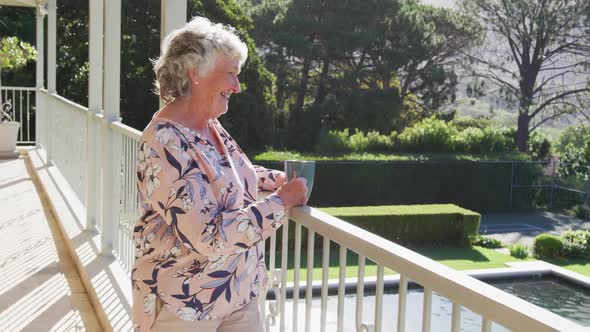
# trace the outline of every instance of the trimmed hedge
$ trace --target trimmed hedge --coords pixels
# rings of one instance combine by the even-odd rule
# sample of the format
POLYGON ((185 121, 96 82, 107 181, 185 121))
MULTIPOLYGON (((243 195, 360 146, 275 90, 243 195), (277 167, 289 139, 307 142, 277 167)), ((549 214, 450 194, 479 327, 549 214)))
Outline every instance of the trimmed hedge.
MULTIPOLYGON (((497 212, 510 210, 510 186, 512 167, 510 162, 432 161, 366 162, 318 162, 316 164, 316 174, 309 205, 319 207, 382 205, 433 204, 454 204, 478 212, 497 212)), ((513 207, 528 208, 527 204, 521 204, 521 191, 514 190, 513 195, 513 207)), ((282 170, 283 162, 257 162, 262 166, 282 170)), ((537 174, 531 178, 517 181, 521 185, 533 182, 537 174)))
POLYGON ((476 213, 451 204, 438 204, 434 205, 369 206, 359 207, 325 208, 320 209, 325 212, 385 238, 398 243, 415 245, 424 244, 470 245, 471 241, 478 235, 480 223, 480 215, 476 213))

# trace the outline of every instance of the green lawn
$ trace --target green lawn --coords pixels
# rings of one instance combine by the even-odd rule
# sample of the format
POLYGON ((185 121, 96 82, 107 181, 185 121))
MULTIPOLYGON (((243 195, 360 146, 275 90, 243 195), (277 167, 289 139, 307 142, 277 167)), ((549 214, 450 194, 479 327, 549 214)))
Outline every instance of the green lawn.
MULTIPOLYGON (((437 247, 433 248, 412 248, 417 252, 452 268, 459 270, 464 270, 494 268, 505 267, 504 263, 509 262, 517 262, 526 260, 519 259, 499 253, 493 250, 480 247, 465 248, 447 247, 437 247)), ((330 251, 330 258, 329 279, 335 279, 339 277, 339 250, 332 248, 330 251)), ((358 267, 358 257, 355 253, 348 251, 347 256, 347 260, 346 277, 357 277, 358 267)), ((322 280, 322 253, 317 250, 314 253, 314 259, 313 280, 322 280)), ((307 261, 307 256, 305 250, 301 254, 301 264, 300 281, 306 280, 307 271, 306 267, 307 261)), ((375 276, 377 269, 375 262, 366 260, 365 276, 375 276)), ((287 277, 288 281, 293 281, 294 276, 293 269, 293 257, 289 254, 288 265, 288 272, 287 277)), ((276 267, 280 268, 281 261, 280 253, 277 253, 276 263, 276 267)), ((397 273, 393 271, 385 268, 385 274, 390 276, 397 273)), ((586 274, 590 275, 590 271, 586 274)))
POLYGON ((526 160, 531 159, 525 154, 514 152, 510 153, 474 155, 470 154, 446 153, 350 153, 328 154, 303 153, 291 151, 267 151, 253 154, 253 161, 258 162, 293 160, 339 161, 405 161, 428 160, 464 160, 471 161, 494 160, 526 160))
MULTIPOLYGON (((492 249, 488 249, 475 246, 471 248, 445 247, 421 248, 413 248, 413 250, 451 268, 458 270, 468 270, 506 267, 505 262, 512 262, 533 261, 533 258, 523 259, 515 258, 498 252, 492 249)), ((581 274, 590 277, 590 259, 577 259, 573 260, 547 260, 548 262, 581 274)), ((339 250, 332 248, 330 251, 330 258, 329 279, 337 279, 339 276, 339 250)), ((347 255, 347 260, 346 277, 357 277, 358 269, 358 256, 354 253, 348 250, 347 255)), ((322 254, 318 249, 314 253, 314 259, 313 280, 322 280, 322 254)), ((307 272, 307 257, 305 251, 302 251, 300 279, 302 282, 306 280, 307 272)), ((367 260, 365 268, 365 276, 376 276, 377 267, 374 262, 367 260)), ((288 281, 293 281, 294 277, 293 268, 293 258, 291 254, 288 260, 288 272, 287 277, 288 281)), ((277 253, 276 263, 276 267, 280 268, 281 260, 280 253, 277 253)), ((395 275, 397 273, 389 269, 385 269, 385 275, 395 275)))
POLYGON ((547 259, 546 261, 550 263, 567 269, 583 275, 589 277, 590 277, 590 259, 586 258, 587 259, 583 259, 571 259, 567 260, 559 259, 547 259))

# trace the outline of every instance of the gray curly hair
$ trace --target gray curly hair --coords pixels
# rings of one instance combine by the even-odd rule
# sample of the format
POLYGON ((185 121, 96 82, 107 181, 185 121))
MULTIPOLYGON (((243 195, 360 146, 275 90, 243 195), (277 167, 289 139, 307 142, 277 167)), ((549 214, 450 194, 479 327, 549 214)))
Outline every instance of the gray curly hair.
POLYGON ((153 68, 156 75, 154 92, 167 104, 177 98, 191 97, 191 83, 187 73, 189 69, 196 68, 200 76, 205 75, 214 66, 216 55, 221 51, 226 56, 232 59, 238 59, 241 67, 246 60, 248 50, 246 44, 237 36, 233 27, 219 23, 215 24, 203 17, 195 17, 182 28, 175 30, 166 37, 162 44, 160 57, 153 61, 153 68))

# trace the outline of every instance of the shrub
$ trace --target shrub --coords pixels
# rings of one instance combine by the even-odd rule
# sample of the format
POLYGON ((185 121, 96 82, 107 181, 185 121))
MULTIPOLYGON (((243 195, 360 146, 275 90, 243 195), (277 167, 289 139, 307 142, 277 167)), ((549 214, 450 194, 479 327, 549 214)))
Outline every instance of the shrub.
POLYGON ((543 134, 536 132, 534 132, 530 135, 528 144, 529 146, 529 152, 531 159, 536 160, 545 160, 549 159, 551 150, 551 143, 547 137, 543 134))
POLYGON ((500 248, 504 247, 504 244, 499 240, 486 236, 477 235, 474 239, 472 243, 473 245, 492 249, 500 248))
POLYGON ((457 130, 443 121, 431 117, 423 120, 411 127, 407 127, 402 133, 397 136, 402 149, 409 152, 448 152, 453 150, 453 138, 456 134, 457 130))
POLYGON ((366 135, 367 145, 366 150, 370 152, 384 152, 393 150, 393 143, 392 136, 381 135, 378 131, 369 131, 366 135))
POLYGON ((516 244, 509 247, 510 255, 517 258, 526 258, 528 257, 530 253, 528 247, 522 244, 516 244))
POLYGON ((453 139, 455 151, 461 152, 472 153, 506 152, 513 149, 513 142, 500 130, 490 127, 486 127, 482 129, 475 127, 471 127, 465 129, 457 134, 453 139))
POLYGON ((584 220, 589 220, 590 218, 590 208, 582 204, 578 204, 574 206, 571 209, 567 210, 568 214, 574 217, 584 220))
POLYGON ((323 152, 340 153, 349 151, 348 141, 349 133, 348 129, 341 130, 343 131, 331 130, 326 134, 321 136, 319 144, 315 147, 318 152, 323 152))
POLYGON ((316 147, 316 151, 320 152, 329 153, 363 152, 382 152, 391 151, 393 147, 391 136, 383 135, 376 131, 371 131, 366 134, 356 128, 354 134, 350 135, 349 129, 345 129, 341 131, 335 130, 330 130, 327 134, 322 136, 319 143, 316 147))
POLYGON ((590 231, 580 230, 574 231, 570 230, 562 233, 563 249, 564 255, 570 258, 586 258, 590 257, 590 231))
POLYGON ((542 258, 553 258, 558 257, 562 255, 564 245, 562 240, 558 237, 550 234, 540 234, 535 238, 534 243, 534 252, 537 257, 542 258))
POLYGON ((452 120, 451 123, 457 130, 462 131, 468 128, 476 128, 483 129, 492 125, 491 120, 483 118, 463 117, 459 117, 452 120))
POLYGON ((565 128, 559 137, 555 146, 555 150, 562 155, 567 145, 571 144, 574 146, 582 146, 584 143, 584 136, 589 135, 590 133, 590 125, 573 125, 565 128))

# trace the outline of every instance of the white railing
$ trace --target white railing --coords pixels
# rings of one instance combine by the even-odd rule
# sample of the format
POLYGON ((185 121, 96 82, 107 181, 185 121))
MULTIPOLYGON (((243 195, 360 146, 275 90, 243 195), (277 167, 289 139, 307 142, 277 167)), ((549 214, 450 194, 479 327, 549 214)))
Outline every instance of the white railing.
POLYGON ((52 94, 42 91, 42 104, 47 112, 42 116, 44 132, 39 138, 42 146, 48 150, 51 159, 58 167, 78 196, 79 199, 86 205, 85 198, 87 176, 86 172, 87 162, 87 154, 86 143, 88 130, 86 119, 88 109, 56 94, 52 94))
POLYGON ((8 102, 8 106, 10 109, 13 120, 21 124, 17 139, 17 144, 22 145, 30 145, 35 143, 35 112, 36 108, 35 95, 36 88, 30 87, 18 87, 2 86, 0 89, 0 104, 8 102))
MULTIPOLYGON (((452 303, 452 317, 449 326, 442 330, 460 331, 462 326, 461 314, 467 309, 481 315, 481 331, 492 331, 492 321, 515 331, 573 331, 582 330, 581 326, 466 275, 451 269, 387 240, 310 207, 292 209, 290 216, 295 232, 294 239, 289 238, 289 222, 281 228, 281 267, 277 268, 276 246, 277 238, 276 234, 270 238, 269 272, 275 299, 263 301, 261 308, 267 331, 393 331, 405 331, 407 324, 408 283, 412 281, 424 287, 420 330, 427 332, 438 323, 432 312, 434 297, 443 297, 452 303), (356 296, 353 315, 346 315, 350 310, 345 303, 347 255, 350 251, 359 257, 355 283, 356 296), (394 307, 387 307, 383 300, 386 268, 400 273, 398 304, 394 307), (368 260, 376 263, 375 298, 373 313, 369 316, 363 313, 366 306, 364 299, 365 284, 372 278, 364 277, 368 260), (330 246, 339 247, 338 278, 335 283, 338 299, 335 305, 328 301, 330 253, 330 246), (314 283, 314 250, 321 243, 321 282, 314 283), (320 288, 320 317, 313 317, 313 288, 320 288), (397 316, 395 326, 383 326, 383 317, 397 316), (307 239, 306 260, 302 263, 302 240, 305 233, 307 239), (301 263, 307 265, 305 286, 302 282, 301 263), (293 288, 291 301, 287 302, 288 287, 293 288), (293 283, 287 283, 287 277, 292 275, 293 283), (336 312, 336 319, 329 317, 331 312, 336 312), (300 292, 304 294, 305 300, 299 297, 300 292)), ((43 90, 37 101, 43 106, 39 118, 46 122, 39 129, 39 143, 48 150, 48 154, 74 188, 83 202, 87 185, 98 187, 96 183, 85 181, 95 171, 95 178, 99 177, 99 167, 87 168, 89 160, 107 157, 113 168, 102 179, 113 190, 104 195, 96 195, 96 202, 89 202, 104 209, 99 212, 115 218, 103 218, 109 223, 101 226, 101 242, 112 244, 113 253, 129 273, 133 262, 132 230, 139 212, 135 183, 136 155, 140 132, 118 122, 106 123, 102 116, 89 114, 86 108, 43 90), (85 153, 87 141, 100 145, 85 153), (98 202, 113 199, 109 204, 98 202)), ((102 164, 103 170, 108 164, 102 164)))
POLYGON ((128 273, 131 273, 132 267, 134 260, 134 247, 132 239, 134 226, 139 216, 139 202, 138 202, 136 181, 137 177, 136 172, 136 159, 139 141, 141 136, 141 132, 123 124, 116 122, 111 124, 116 138, 120 145, 119 151, 121 152, 121 171, 120 190, 121 190, 119 210, 119 220, 117 226, 117 230, 113 245, 114 253, 128 273))
POLYGON ((481 326, 478 330, 486 332, 492 331, 492 321, 514 331, 581 331, 586 328, 571 321, 509 294, 460 272, 456 271, 419 254, 362 229, 310 207, 304 207, 291 210, 290 219, 294 221, 295 237, 289 241, 289 222, 282 227, 281 266, 275 270, 275 239, 271 238, 269 264, 273 290, 276 299, 269 304, 270 314, 266 316, 267 331, 324 331, 328 328, 337 331, 405 331, 408 325, 407 316, 408 282, 412 281, 424 287, 424 296, 422 302, 422 324, 414 324, 411 330, 432 331, 449 330, 455 332, 462 331, 462 313, 468 311, 481 315, 481 326), (355 315, 345 315, 345 296, 346 258, 349 251, 359 256, 356 283, 355 315), (314 261, 314 252, 318 238, 322 238, 322 245, 320 317, 311 317, 314 261), (374 315, 367 317, 363 316, 364 309, 365 274, 366 259, 375 262, 377 266, 375 290, 374 315), (383 303, 385 268, 399 273, 398 304, 386 309, 383 303), (441 326, 441 317, 432 315, 433 295, 446 298, 452 303, 451 326, 441 326), (338 281, 329 282, 329 261, 331 244, 339 249, 338 281), (307 277, 304 285, 300 282, 303 231, 307 233, 307 277), (338 302, 329 306, 328 295, 329 283, 337 287, 338 302), (397 317, 395 326, 383 326, 384 315, 397 317), (305 293, 304 312, 300 313, 299 292, 305 293), (287 283, 287 261, 293 269, 290 273, 293 279, 293 283, 287 283), (287 288, 291 288, 290 312, 287 312, 287 288), (327 315, 336 312, 336 318, 328 322, 327 315), (278 326, 271 326, 278 319, 278 326))

